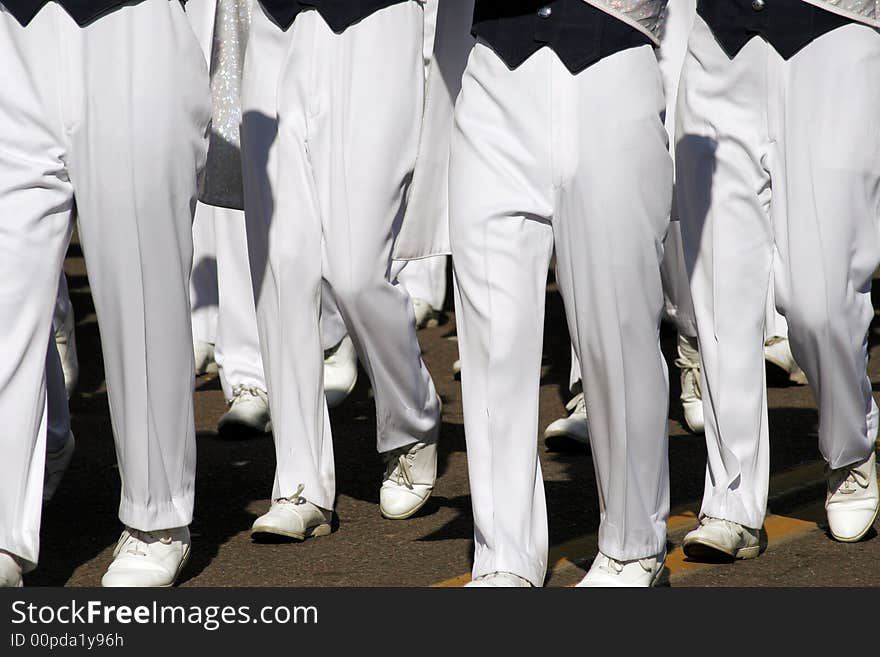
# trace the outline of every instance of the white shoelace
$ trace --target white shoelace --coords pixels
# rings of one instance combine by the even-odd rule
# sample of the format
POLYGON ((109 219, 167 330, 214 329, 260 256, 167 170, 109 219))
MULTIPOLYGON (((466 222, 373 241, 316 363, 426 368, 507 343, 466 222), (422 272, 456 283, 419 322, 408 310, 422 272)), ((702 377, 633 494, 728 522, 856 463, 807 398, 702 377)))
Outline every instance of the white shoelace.
POLYGON ((127 532, 128 537, 119 552, 128 554, 134 556, 147 556, 146 547, 149 543, 160 542, 166 545, 171 545, 172 539, 170 535, 157 535, 156 533, 143 531, 131 528, 127 528, 123 535, 127 532))
POLYGON ((307 503, 309 501, 301 495, 304 490, 304 484, 299 484, 292 496, 276 498, 272 501, 277 504, 289 504, 298 505, 307 503))
POLYGON ((414 485, 411 469, 414 456, 410 451, 411 447, 405 447, 390 452, 386 458, 386 468, 384 478, 386 480, 393 480, 398 485, 405 485, 408 489, 413 489, 414 485))
POLYGON ((833 471, 832 476, 836 478, 842 478, 842 482, 833 488, 834 492, 839 492, 847 495, 855 493, 865 489, 869 486, 869 476, 853 467, 850 468, 843 468, 838 471, 833 471), (847 477, 842 477, 845 472, 847 477))
POLYGON ((699 364, 695 364, 691 361, 679 356, 674 361, 675 366, 681 371, 686 374, 691 374, 693 383, 694 392, 698 399, 702 399, 700 368, 699 364))
POLYGON ((600 568, 611 574, 618 575, 623 571, 625 564, 603 554, 604 561, 599 564, 600 568))
POLYGON ((233 395, 232 404, 247 397, 255 398, 260 400, 265 403, 268 403, 267 393, 263 390, 254 386, 238 385, 234 387, 232 393, 233 395))

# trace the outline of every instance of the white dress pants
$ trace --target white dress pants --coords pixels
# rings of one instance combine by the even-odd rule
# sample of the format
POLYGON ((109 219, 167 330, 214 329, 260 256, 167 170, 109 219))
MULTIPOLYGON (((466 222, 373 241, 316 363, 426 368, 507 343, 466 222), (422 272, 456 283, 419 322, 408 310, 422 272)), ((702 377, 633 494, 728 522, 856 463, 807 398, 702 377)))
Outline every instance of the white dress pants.
MULTIPOLYGON (((665 113, 664 120, 671 148, 674 142, 675 109, 681 68, 687 48, 688 37, 696 11, 696 0, 670 0, 667 6, 664 28, 660 38, 660 46, 656 52, 659 64, 665 99, 665 113)), ((664 254, 660 269, 663 288, 666 317, 673 322, 678 332, 689 337, 696 337, 696 327, 690 295, 689 282, 684 263, 680 227, 673 198, 671 218, 664 244, 664 254)), ((572 394, 576 394, 581 386, 581 372, 575 349, 572 345, 569 389, 572 394)))
MULTIPOLYGON (((259 343, 254 296, 248 257, 247 235, 244 211, 208 205, 199 202, 193 225, 194 259, 191 283, 193 338, 215 345, 214 357, 219 369, 220 382, 227 400, 231 400, 236 386, 247 386, 267 390, 259 343)), ((188 0, 186 11, 206 58, 210 62, 215 30, 216 0, 188 0)), ((345 335, 344 324, 331 294, 325 289, 323 298, 322 333, 325 349, 335 346, 345 335)))
POLYGON ((664 550, 668 509, 667 426, 668 380, 658 338, 663 301, 659 269, 671 202, 672 166, 662 121, 663 89, 651 46, 622 51, 573 76, 550 49, 543 48, 512 72, 488 46, 479 41, 471 53, 456 107, 450 166, 451 230, 465 425, 476 544, 473 576, 507 570, 541 586, 547 566, 547 514, 537 448, 539 382, 547 272, 555 243, 558 278, 572 340, 584 369, 584 381, 601 516, 599 549, 615 559, 628 560, 657 554, 664 550))
POLYGON ((446 296, 446 288, 447 278, 446 274, 447 256, 442 255, 407 261, 398 275, 398 280, 412 298, 421 299, 428 302, 436 311, 443 308, 446 296))
POLYGON ((0 6, 0 178, 0 343, 9 358, 0 359, 0 414, 5 424, 0 440, 3 459, 0 481, 0 548, 22 557, 28 570, 37 563, 46 433, 46 351, 62 263, 76 214, 102 337, 105 371, 122 486, 119 512, 122 523, 145 531, 181 526, 191 522, 195 466, 195 438, 192 402, 193 366, 188 287, 192 253, 191 226, 198 168, 203 165, 210 108, 207 69, 179 2, 147 0, 114 11, 80 28, 59 5, 48 3, 25 29, 0 6))
POLYGON ((769 471, 768 424, 763 345, 767 297, 772 284, 778 308, 787 319, 792 352, 810 380, 819 408, 819 449, 830 467, 837 468, 863 460, 870 454, 877 431, 877 413, 866 371, 868 326, 873 316, 870 293, 872 275, 880 262, 880 146, 880 32, 857 23, 839 28, 815 40, 787 62, 762 38, 754 38, 731 60, 721 49, 705 22, 698 16, 692 32, 679 95, 677 138, 678 201, 703 363, 703 390, 708 458, 702 514, 760 528, 765 514, 769 471))
POLYGON ((404 2, 379 11, 336 35, 316 11, 303 11, 284 32, 262 11, 255 8, 245 64, 242 134, 248 238, 257 302, 257 312, 275 436, 277 466, 273 497, 289 496, 302 483, 305 498, 324 509, 334 508, 335 480, 329 419, 322 388, 323 354, 319 321, 323 278, 327 281, 375 392, 378 451, 384 452, 421 440, 432 440, 439 422, 439 402, 416 338, 411 302, 404 289, 390 282, 393 242, 403 214, 406 191, 415 160, 424 87, 422 7, 417 2, 404 2))
MULTIPOLYGON (((666 16, 657 54, 666 100, 665 124, 669 137, 670 147, 674 154, 675 111, 681 70, 686 53, 689 34, 696 14, 696 0, 670 0, 667 5, 666 16)), ((674 323, 679 333, 692 338, 696 336, 696 324, 684 260, 680 226, 675 199, 673 195, 671 220, 665 242, 665 249, 661 269, 667 317, 674 323)))

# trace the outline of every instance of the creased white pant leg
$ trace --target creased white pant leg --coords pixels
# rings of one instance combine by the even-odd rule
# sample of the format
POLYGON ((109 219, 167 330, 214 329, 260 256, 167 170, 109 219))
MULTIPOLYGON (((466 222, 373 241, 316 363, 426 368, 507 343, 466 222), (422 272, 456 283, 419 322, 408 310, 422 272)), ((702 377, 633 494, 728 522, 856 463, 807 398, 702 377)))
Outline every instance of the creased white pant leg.
MULTIPOLYGON (((666 18, 657 53, 666 101, 665 124, 669 138, 670 148, 674 152, 675 111, 682 66, 686 55, 688 39, 696 14, 696 0, 669 0, 666 11, 666 18)), ((685 267, 680 224, 675 202, 673 198, 671 220, 664 245, 664 257, 661 263, 661 272, 667 317, 674 323, 678 332, 689 337, 696 337, 696 325, 687 272, 685 267)))
POLYGON ((320 326, 322 341, 322 346, 325 351, 339 344, 343 338, 347 336, 347 328, 338 308, 336 301, 328 284, 324 281, 322 284, 321 299, 321 307, 320 326))
MULTIPOLYGON (((435 390, 420 355, 409 299, 403 290, 389 282, 391 248, 415 154, 423 77, 421 6, 407 2, 378 12, 340 34, 334 34, 317 12, 304 11, 285 34, 287 46, 277 83, 277 145, 272 148, 272 95, 248 81, 245 93, 245 143, 249 231, 259 232, 268 257, 264 268, 251 258, 276 442, 277 469, 275 495, 289 495, 302 483, 305 497, 322 508, 333 508, 334 488, 330 427, 322 389, 323 354, 319 325, 322 277, 327 280, 376 393, 378 449, 384 451, 432 436, 440 417, 435 390), (381 78, 392 103, 375 104, 375 84, 381 78)), ((271 53, 272 21, 255 13, 246 65, 246 77, 271 53), (266 49, 254 50, 262 38, 266 49)), ((254 74, 266 78, 266 69, 254 74)))
POLYGON ((552 67, 549 51, 540 51, 512 73, 490 48, 479 41, 471 53, 456 106, 450 163, 450 229, 455 275, 455 300, 459 348, 462 364, 462 394, 475 541, 473 577, 497 571, 513 572, 537 586, 543 585, 547 566, 548 532, 544 488, 536 446, 539 386, 546 280, 554 242, 550 222, 553 213, 554 193, 550 172, 551 164, 546 122, 553 99, 546 94, 546 77, 552 67))
POLYGON ((775 62, 769 100, 769 122, 773 143, 769 165, 773 184, 772 222, 776 248, 774 267, 777 303, 787 317, 792 350, 812 386, 819 408, 819 450, 833 469, 861 461, 871 453, 877 433, 877 409, 866 370, 868 329, 874 314, 870 295, 872 278, 880 262, 880 70, 880 32, 867 26, 855 24, 842 27, 817 39, 787 62, 775 62))
POLYGON ((403 285, 410 297, 425 300, 436 310, 442 309, 446 298, 446 275, 447 257, 443 255, 408 261, 398 276, 399 282, 403 285))
POLYGON ((194 340, 214 344, 216 343, 219 306, 217 248, 214 221, 214 208, 199 202, 196 208, 192 227, 193 241, 193 263, 190 281, 191 321, 194 340))
POLYGON ((552 134, 557 202, 552 224, 556 243, 557 279, 565 304, 569 330, 581 364, 600 507, 599 550, 614 559, 629 560, 656 555, 665 549, 669 494, 667 455, 668 380, 666 363, 660 350, 658 335, 663 302, 660 268, 672 194, 672 163, 662 122, 664 102, 662 86, 652 48, 645 46, 610 55, 574 77, 555 58, 550 80, 555 101, 553 121, 544 121, 552 134))
POLYGON ((231 400, 236 386, 250 386, 266 390, 266 381, 260 348, 255 305, 248 252, 247 233, 244 211, 218 207, 213 207, 216 246, 219 301, 215 353, 215 359, 219 368, 221 383, 227 400, 231 400))
POLYGON ((752 39, 733 61, 724 53, 705 22, 698 15, 693 28, 679 92, 676 139, 676 195, 697 322, 702 363, 702 386, 708 459, 702 514, 726 519, 754 528, 761 528, 766 509, 769 463, 766 386, 763 350, 767 297, 769 293, 773 252, 769 217, 770 177, 765 167, 768 138, 764 110, 769 89, 764 72, 775 53, 762 39, 752 39))
POLYGON ((440 417, 436 392, 422 357, 416 336, 411 302, 404 289, 392 282, 392 246, 405 210, 405 197, 415 162, 423 100, 424 80, 422 51, 423 15, 420 3, 406 2, 378 11, 339 35, 334 34, 321 19, 308 11, 296 20, 312 21, 317 62, 297 62, 293 58, 286 74, 312 87, 304 108, 309 115, 306 139, 320 207, 320 225, 323 232, 323 272, 374 389, 377 415, 377 449, 382 452, 433 437, 440 417), (389 102, 374 102, 378 79, 389 102))
POLYGON ((49 341, 46 362, 47 427, 46 448, 48 452, 55 452, 62 448, 67 441, 71 430, 71 421, 62 366, 53 335, 49 341))
POLYGON ((192 221, 195 202, 197 173, 204 163, 210 106, 206 63, 180 4, 163 0, 149 0, 123 7, 80 29, 61 12, 65 26, 61 37, 68 54, 61 73, 71 95, 67 127, 70 134, 69 173, 75 191, 81 238, 102 337, 107 386, 122 483, 120 518, 124 524, 146 531, 190 524, 192 514, 196 455, 192 400, 193 366, 188 285, 192 262, 192 221))
POLYGON ((304 497, 321 508, 333 509, 335 498, 335 478, 329 418, 320 384, 323 371, 323 352, 319 329, 319 312, 321 288, 321 232, 314 184, 304 149, 305 113, 291 111, 279 121, 279 96, 305 98, 308 92, 296 81, 282 85, 281 72, 297 56, 311 62, 313 41, 304 18, 314 12, 303 13, 286 32, 274 24, 260 4, 254 7, 244 65, 242 96, 242 158, 249 259, 254 289, 260 343, 273 422, 276 458, 273 498, 291 496, 301 483, 304 497), (299 381, 317 381, 307 386, 299 381))
POLYGON ((617 559, 632 559, 656 554, 663 550, 668 509, 668 473, 665 454, 668 387, 658 336, 662 299, 659 267, 671 196, 671 165, 661 119, 663 97, 656 62, 650 47, 624 51, 573 77, 550 50, 541 50, 512 73, 491 50, 479 42, 471 55, 457 107, 451 166, 452 237, 466 433, 476 541, 474 577, 495 570, 510 570, 540 585, 546 565, 546 510, 535 445, 546 273, 555 236, 558 275, 572 337, 582 358, 602 516, 599 548, 617 559))
POLYGON ((0 346, 5 357, 0 360, 0 416, 5 424, 0 436, 0 451, 3 455, 0 477, 0 548, 22 558, 26 571, 35 567, 38 559, 43 476, 46 445, 46 382, 47 347, 64 254, 69 240, 73 197, 63 160, 67 153, 60 116, 57 61, 62 55, 54 5, 39 13, 26 30, 0 5, 0 86, 5 90, 0 101, 0 346))
MULTIPOLYGON (((218 281, 217 240, 215 233, 214 208, 199 202, 196 208, 192 229, 193 235, 193 263, 190 284, 191 310, 191 320, 194 340, 215 344, 217 339, 219 306, 218 281)), ((210 62, 217 0, 189 0, 185 6, 186 15, 205 57, 206 65, 210 62)))

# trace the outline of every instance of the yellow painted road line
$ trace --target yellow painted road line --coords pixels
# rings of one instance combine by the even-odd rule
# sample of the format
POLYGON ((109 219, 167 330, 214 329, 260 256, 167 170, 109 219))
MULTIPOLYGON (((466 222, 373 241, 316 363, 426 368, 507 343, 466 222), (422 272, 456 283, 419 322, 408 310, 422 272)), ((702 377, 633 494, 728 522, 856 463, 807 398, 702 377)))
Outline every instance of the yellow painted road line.
MULTIPOLYGON (((764 529, 767 535, 767 549, 778 546, 818 529, 819 517, 816 517, 816 505, 804 508, 808 513, 799 512, 798 515, 803 517, 793 517, 770 514, 765 518, 764 529)), ((690 561, 684 554, 680 544, 667 555, 666 566, 670 579, 679 577, 717 564, 690 561)), ((824 508, 820 504, 818 508, 824 508)))
MULTIPOLYGON (((824 464, 820 462, 806 464, 772 476, 770 483, 770 498, 778 497, 816 484, 824 479, 824 464)), ((576 567, 576 562, 595 553, 598 535, 594 533, 569 540, 551 547, 549 551, 549 562, 554 573, 576 567)), ((814 506, 808 508, 809 520, 771 514, 766 517, 764 527, 768 537, 768 544, 775 545, 800 536, 809 531, 816 529, 818 517, 813 518, 816 514, 814 506)), ((672 511, 667 521, 667 530, 671 540, 681 537, 688 531, 697 526, 699 507, 698 503, 681 506, 672 511)), ((667 555, 667 566, 671 578, 711 565, 688 561, 679 545, 667 555)), ((471 575, 467 573, 433 584, 434 587, 460 587, 470 581, 471 575)))

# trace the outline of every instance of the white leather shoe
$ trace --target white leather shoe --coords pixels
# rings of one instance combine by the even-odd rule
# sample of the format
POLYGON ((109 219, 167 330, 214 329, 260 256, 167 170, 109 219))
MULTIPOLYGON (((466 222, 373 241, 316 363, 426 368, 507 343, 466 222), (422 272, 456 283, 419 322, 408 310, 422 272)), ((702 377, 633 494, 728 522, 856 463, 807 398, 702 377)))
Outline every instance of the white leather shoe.
POLYGON ((875 455, 873 451, 868 459, 860 463, 827 472, 827 493, 825 505, 830 533, 837 540, 843 542, 855 542, 861 539, 872 527, 877 517, 880 506, 880 497, 878 497, 878 480, 875 455))
POLYGON ((686 535, 683 541, 683 550, 686 556, 697 561, 712 561, 727 557, 733 559, 751 559, 757 557, 761 553, 760 530, 746 527, 728 520, 704 516, 700 521, 700 526, 686 535))
POLYGON ((666 556, 665 552, 652 557, 622 562, 613 559, 600 552, 595 559, 589 571, 575 587, 654 587, 663 573, 666 556))
POLYGON ((453 363, 452 367, 453 375, 456 380, 460 379, 462 367, 461 360, 457 358, 453 363))
POLYGON ((70 399, 76 387, 78 381, 79 371, 75 331, 75 319, 71 305, 62 324, 54 333, 55 342, 62 368, 67 398, 70 399))
POLYGON ((356 386, 358 376, 357 355, 351 339, 347 334, 338 344, 325 352, 324 367, 324 391, 328 408, 333 408, 339 405, 349 396, 356 386))
POLYGON ((789 339, 781 336, 772 336, 765 342, 764 351, 765 360, 781 368, 787 372, 790 382, 797 385, 807 385, 807 379, 805 374, 795 360, 791 351, 789 339))
POLYGON ((189 557, 191 543, 189 530, 186 526, 172 529, 147 532, 127 527, 122 533, 113 554, 114 559, 102 579, 102 587, 172 587, 189 557))
POLYGON ((415 514, 426 503, 432 492, 436 480, 437 458, 437 440, 430 443, 419 442, 383 454, 386 466, 380 493, 380 510, 383 516, 389 519, 405 519, 415 514))
POLYGON ((44 472, 43 494, 42 497, 44 503, 49 502, 54 495, 72 458, 75 448, 74 434, 70 432, 68 439, 60 449, 54 452, 47 451, 44 472))
POLYGON ((218 423, 218 435, 227 438, 237 438, 248 437, 256 433, 271 433, 272 427, 267 395, 265 391, 253 386, 236 386, 233 390, 233 397, 229 409, 220 419, 218 423))
POLYGON ((532 587, 532 584, 527 580, 515 574, 508 572, 493 572, 475 578, 463 586, 468 587, 532 587))
POLYGON ((23 587, 23 582, 21 565, 18 558, 5 551, 0 550, 0 588, 6 588, 23 587))
POLYGON ((589 434, 584 394, 581 392, 569 401, 565 408, 571 413, 566 417, 560 418, 551 423, 546 429, 544 435, 546 448, 553 450, 562 450, 576 446, 584 446, 589 444, 589 434))
POLYGON ((329 535, 331 530, 332 511, 325 510, 308 501, 301 495, 304 489, 301 484, 294 493, 289 497, 273 500, 269 511, 255 520, 251 530, 251 536, 256 540, 263 540, 279 536, 300 540, 304 540, 308 538, 329 535))
POLYGON ((433 328, 439 325, 439 312, 433 308, 430 303, 422 299, 413 297, 411 299, 415 316, 417 330, 425 328, 433 328))
POLYGON ((682 404, 685 423, 687 427, 691 432, 699 434, 704 432, 704 415, 700 384, 701 364, 696 338, 689 338, 679 333, 677 346, 678 356, 674 362, 680 371, 681 391, 680 400, 682 404))
POLYGON ((214 359, 214 344, 202 341, 194 341, 193 345, 194 351, 195 372, 196 376, 208 373, 218 373, 218 367, 214 359))

